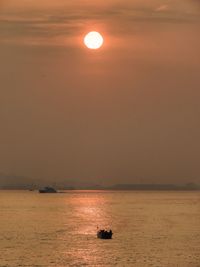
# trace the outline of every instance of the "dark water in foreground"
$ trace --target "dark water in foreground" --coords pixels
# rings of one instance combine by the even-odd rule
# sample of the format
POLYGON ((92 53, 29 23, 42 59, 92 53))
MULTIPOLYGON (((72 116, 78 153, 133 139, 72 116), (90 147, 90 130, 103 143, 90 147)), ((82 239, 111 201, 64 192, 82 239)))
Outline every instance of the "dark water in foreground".
POLYGON ((0 191, 0 266, 16 267, 21 266, 41 267, 46 266, 58 267, 71 266, 126 266, 145 267, 149 266, 158 267, 200 267, 200 192, 106 192, 102 191, 74 192, 63 194, 40 194, 36 192, 22 191, 0 191), (100 240, 96 238, 96 226, 112 228, 114 235, 112 240, 100 240))

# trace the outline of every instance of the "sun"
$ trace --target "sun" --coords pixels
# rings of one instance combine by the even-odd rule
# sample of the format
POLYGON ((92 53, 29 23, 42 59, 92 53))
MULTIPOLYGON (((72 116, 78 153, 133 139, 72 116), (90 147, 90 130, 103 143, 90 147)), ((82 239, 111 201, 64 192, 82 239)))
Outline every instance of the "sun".
POLYGON ((87 33, 85 37, 84 38, 84 44, 85 44, 87 48, 92 49, 96 49, 100 48, 103 44, 104 41, 102 35, 98 32, 94 31, 90 31, 92 32, 87 33))

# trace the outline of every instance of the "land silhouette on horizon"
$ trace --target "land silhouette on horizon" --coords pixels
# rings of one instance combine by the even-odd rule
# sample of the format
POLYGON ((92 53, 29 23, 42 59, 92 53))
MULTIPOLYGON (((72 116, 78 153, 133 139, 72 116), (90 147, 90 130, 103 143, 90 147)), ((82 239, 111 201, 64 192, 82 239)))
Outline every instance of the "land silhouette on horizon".
MULTIPOLYGON (((175 191, 188 190, 194 191, 196 190, 200 190, 200 185, 198 184, 193 183, 181 184, 160 184, 154 183, 148 184, 146 183, 142 184, 138 183, 132 184, 114 184, 110 186, 104 186, 96 184, 89 184, 75 185, 54 184, 54 186, 50 185, 53 187, 57 189, 64 190, 112 190, 116 191, 123 190, 121 191, 140 190, 148 191, 153 190, 164 191, 171 190, 175 191)), ((0 186, 0 190, 37 190, 40 188, 44 187, 44 185, 38 185, 34 184, 28 185, 29 184, 23 185, 2 185, 0 186)))

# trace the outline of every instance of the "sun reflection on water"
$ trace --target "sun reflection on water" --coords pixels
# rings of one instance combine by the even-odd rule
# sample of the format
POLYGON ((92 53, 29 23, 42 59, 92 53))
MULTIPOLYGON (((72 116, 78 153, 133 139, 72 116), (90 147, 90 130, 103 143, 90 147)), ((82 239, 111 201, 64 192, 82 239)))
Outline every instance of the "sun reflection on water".
POLYGON ((86 264, 86 266, 88 262, 97 262, 101 261, 101 257, 100 253, 101 249, 106 251, 107 249, 101 247, 110 244, 104 243, 96 237, 97 227, 110 229, 112 221, 110 212, 109 208, 111 199, 107 194, 100 192, 96 191, 92 192, 83 192, 75 191, 74 193, 70 193, 67 198, 65 203, 66 205, 66 213, 65 222, 66 228, 68 228, 66 232, 61 234, 59 238, 65 243, 65 247, 62 251, 63 257, 74 262, 78 267, 78 263, 82 262, 82 265, 86 264), (84 245, 87 239, 87 247, 84 245), (72 248, 76 247, 76 250, 72 249, 72 248))
POLYGON ((88 235, 92 235, 96 234, 97 228, 97 226, 107 228, 105 227, 110 227, 109 215, 109 211, 107 208, 107 204, 108 200, 106 199, 105 194, 98 193, 98 194, 89 193, 89 197, 87 192, 86 194, 85 194, 80 194, 80 195, 73 198, 71 198, 71 204, 73 205, 74 209, 74 216, 78 217, 80 223, 77 228, 77 233, 79 234, 88 235))

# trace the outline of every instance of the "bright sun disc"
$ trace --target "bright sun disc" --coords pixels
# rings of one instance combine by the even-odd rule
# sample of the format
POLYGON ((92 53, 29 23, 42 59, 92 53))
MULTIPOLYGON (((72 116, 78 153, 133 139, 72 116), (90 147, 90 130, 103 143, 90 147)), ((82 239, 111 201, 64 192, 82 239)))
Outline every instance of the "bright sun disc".
POLYGON ((91 32, 89 32, 84 38, 84 44, 90 49, 97 49, 101 47, 103 43, 103 38, 100 33, 93 31, 91 32))

